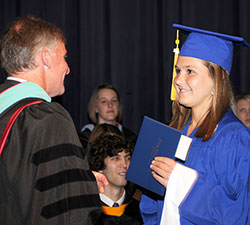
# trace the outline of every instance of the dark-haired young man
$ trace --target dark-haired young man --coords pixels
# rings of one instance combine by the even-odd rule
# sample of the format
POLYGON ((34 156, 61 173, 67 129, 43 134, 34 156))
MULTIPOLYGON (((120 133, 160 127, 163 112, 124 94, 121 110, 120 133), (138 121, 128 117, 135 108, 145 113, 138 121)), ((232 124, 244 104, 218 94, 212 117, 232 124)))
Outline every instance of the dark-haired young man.
POLYGON ((139 206, 139 201, 135 200, 133 196, 135 189, 133 184, 127 182, 126 177, 127 170, 129 166, 132 153, 133 149, 131 144, 128 144, 122 136, 106 134, 101 134, 90 143, 88 151, 88 158, 90 169, 104 174, 108 180, 109 184, 105 188, 104 193, 100 194, 100 197, 103 203, 103 212, 100 218, 97 223, 99 225, 117 224, 122 225, 137 225, 142 224, 142 220, 140 215, 139 206))

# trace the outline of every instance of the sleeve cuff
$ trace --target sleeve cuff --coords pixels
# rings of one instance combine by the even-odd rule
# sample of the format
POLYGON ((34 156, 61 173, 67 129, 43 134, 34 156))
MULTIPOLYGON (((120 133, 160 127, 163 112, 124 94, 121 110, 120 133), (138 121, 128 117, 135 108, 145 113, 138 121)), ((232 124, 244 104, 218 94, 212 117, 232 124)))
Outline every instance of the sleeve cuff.
POLYGON ((187 196, 198 177, 198 173, 194 170, 181 164, 177 163, 175 167, 170 176, 169 183, 168 181, 167 189, 165 194, 164 203, 161 221, 161 225, 166 224, 171 224, 175 225, 180 224, 179 207, 178 209, 179 206, 186 197, 187 196))

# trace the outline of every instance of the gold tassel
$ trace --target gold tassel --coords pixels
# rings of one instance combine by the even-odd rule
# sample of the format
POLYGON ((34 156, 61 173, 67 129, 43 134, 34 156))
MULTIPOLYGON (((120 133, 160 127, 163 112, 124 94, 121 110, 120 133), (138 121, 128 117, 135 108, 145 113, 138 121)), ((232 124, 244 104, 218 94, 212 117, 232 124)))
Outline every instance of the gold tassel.
POLYGON ((174 56, 173 74, 172 78, 171 93, 171 97, 170 97, 173 102, 176 98, 176 90, 174 86, 174 81, 176 74, 175 65, 176 65, 179 53, 179 42, 180 44, 179 35, 179 31, 177 28, 176 41, 175 39, 176 48, 174 48, 173 52, 175 53, 174 56))

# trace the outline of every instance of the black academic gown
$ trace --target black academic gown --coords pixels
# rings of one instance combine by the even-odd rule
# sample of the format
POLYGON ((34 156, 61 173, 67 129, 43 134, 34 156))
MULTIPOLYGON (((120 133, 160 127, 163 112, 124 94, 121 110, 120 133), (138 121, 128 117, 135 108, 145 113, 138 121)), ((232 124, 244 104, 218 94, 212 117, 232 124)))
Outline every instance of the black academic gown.
MULTIPOLYGON (((101 213, 101 204, 95 179, 85 160, 79 139, 72 120, 69 114, 60 104, 45 102, 26 107, 16 120, 12 128, 0 159, 0 224, 9 225, 90 225, 95 223, 101 213)), ((0 131, 2 132, 7 122, 7 118, 10 110, 0 115, 0 131)), ((0 92, 17 82, 12 81, 8 81, 0 85, 0 92)))
POLYGON ((127 186, 126 187, 126 193, 125 198, 123 203, 124 204, 119 207, 108 207, 104 202, 103 205, 103 211, 101 216, 95 225, 142 225, 143 223, 139 207, 139 201, 134 198, 134 196, 136 185, 133 184, 128 182, 127 186))

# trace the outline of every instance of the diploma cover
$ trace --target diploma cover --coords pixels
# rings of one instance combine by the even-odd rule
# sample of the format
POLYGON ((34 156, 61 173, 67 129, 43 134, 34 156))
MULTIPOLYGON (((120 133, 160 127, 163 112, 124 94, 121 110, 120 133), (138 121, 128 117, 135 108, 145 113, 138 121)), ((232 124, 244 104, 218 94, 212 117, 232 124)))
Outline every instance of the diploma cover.
POLYGON ((192 139, 184 135, 179 131, 164 124, 155 120, 145 116, 142 123, 135 147, 126 176, 126 179, 143 187, 159 195, 163 196, 165 192, 165 187, 155 180, 152 175, 152 171, 150 168, 151 163, 156 156, 163 156, 175 159, 177 158, 183 161, 185 161, 192 139))

